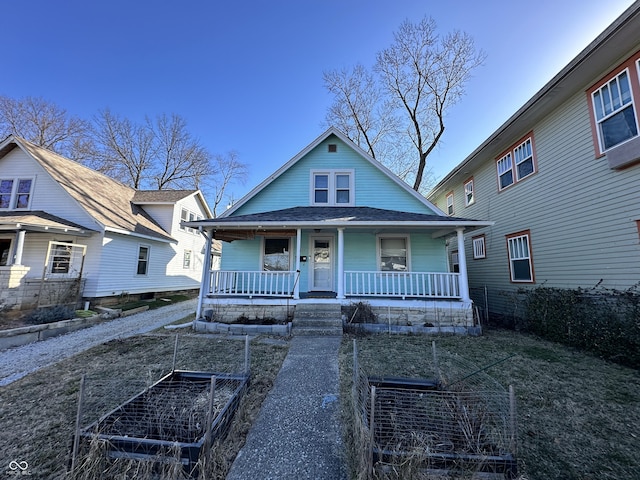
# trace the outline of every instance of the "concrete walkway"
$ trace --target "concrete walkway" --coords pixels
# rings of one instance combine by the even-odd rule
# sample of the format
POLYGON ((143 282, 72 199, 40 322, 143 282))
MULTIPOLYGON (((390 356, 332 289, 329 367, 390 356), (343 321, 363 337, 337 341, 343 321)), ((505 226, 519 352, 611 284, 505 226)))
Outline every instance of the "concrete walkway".
POLYGON ((309 336, 297 336, 292 338, 289 351, 272 389, 265 400, 258 417, 249 433, 246 444, 239 453, 226 480, 248 480, 291 479, 336 480, 347 479, 344 465, 340 421, 338 354, 341 337, 337 336, 313 337, 309 336))

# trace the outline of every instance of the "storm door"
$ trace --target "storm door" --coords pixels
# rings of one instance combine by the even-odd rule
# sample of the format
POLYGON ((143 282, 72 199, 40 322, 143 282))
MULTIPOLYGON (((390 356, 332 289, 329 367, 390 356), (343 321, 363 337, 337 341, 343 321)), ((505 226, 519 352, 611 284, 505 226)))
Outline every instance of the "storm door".
POLYGON ((311 240, 312 244, 311 269, 311 290, 316 291, 333 291, 333 237, 313 237, 311 240))

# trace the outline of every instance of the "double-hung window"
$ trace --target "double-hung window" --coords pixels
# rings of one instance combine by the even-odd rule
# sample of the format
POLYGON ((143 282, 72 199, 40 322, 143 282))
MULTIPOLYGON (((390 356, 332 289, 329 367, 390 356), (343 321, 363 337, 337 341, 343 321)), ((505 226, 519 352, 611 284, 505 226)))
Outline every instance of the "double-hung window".
POLYGON ((465 206, 469 206, 475 202, 474 189, 474 182, 473 178, 468 179, 464 184, 464 186, 465 206))
POLYGON ((453 192, 451 192, 446 195, 446 210, 448 215, 453 215, 454 213, 454 196, 453 192))
POLYGON ((534 148, 533 134, 531 133, 511 147, 507 152, 503 153, 496 161, 498 181, 498 189, 502 190, 510 186, 523 180, 536 172, 536 162, 534 148))
POLYGON ((526 231, 507 235, 507 245, 509 261, 511 281, 518 283, 534 283, 534 275, 531 251, 530 232, 526 231))
POLYGON ((137 275, 147 275, 148 271, 149 263, 149 259, 150 247, 148 246, 140 245, 138 251, 137 269, 136 272, 137 275))
POLYGON ((602 79, 590 88, 587 92, 590 98, 590 111, 594 133, 594 138, 599 154, 603 154, 611 149, 639 136, 638 106, 638 99, 640 95, 640 52, 638 52, 623 63, 610 74, 602 79))
POLYGON ((17 209, 28 209, 31 201, 32 193, 33 179, 29 178, 23 178, 13 179, 5 178, 0 180, 0 209, 14 210, 17 209))
POLYGON ((311 171, 311 204, 319 206, 323 205, 330 206, 350 206, 354 205, 354 172, 351 170, 329 170, 325 171, 311 171))

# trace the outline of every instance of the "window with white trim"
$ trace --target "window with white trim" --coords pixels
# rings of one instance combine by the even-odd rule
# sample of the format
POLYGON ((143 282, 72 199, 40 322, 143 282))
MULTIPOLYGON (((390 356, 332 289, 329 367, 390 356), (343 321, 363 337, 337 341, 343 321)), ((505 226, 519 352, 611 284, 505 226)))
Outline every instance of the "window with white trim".
POLYGON ((512 146, 509 150, 496 160, 497 173, 498 179, 498 189, 502 190, 525 179, 536 172, 536 164, 533 133, 532 132, 512 146))
POLYGON ((473 259, 482 259, 486 258, 486 250, 485 235, 480 235, 472 238, 473 254, 473 259))
POLYGON ((4 239, 0 238, 0 266, 5 266, 9 265, 10 260, 11 256, 11 252, 12 240, 10 239, 4 239))
POLYGON ((263 259, 262 261, 263 271, 291 271, 290 238, 264 238, 263 247, 263 259))
POLYGON ((198 230, 193 228, 182 225, 182 222, 188 222, 201 220, 204 218, 200 215, 192 212, 185 208, 182 208, 181 211, 180 226, 180 230, 195 234, 197 234, 198 230))
POLYGON ((380 267, 380 271, 390 271, 401 272, 410 270, 409 259, 409 237, 396 235, 392 236, 378 236, 378 263, 380 267))
POLYGON ((32 194, 33 179, 31 178, 4 178, 0 180, 0 209, 9 210, 29 209, 32 194))
POLYGON ((532 259, 530 241, 530 231, 525 231, 507 235, 507 242, 511 281, 518 283, 534 283, 534 276, 532 259))
POLYGON ((464 183, 465 206, 469 206, 475 202, 474 191, 474 182, 473 178, 471 178, 464 183))
POLYGON ((338 206, 350 206, 355 204, 354 195, 354 174, 353 170, 328 170, 324 171, 311 171, 311 184, 310 203, 313 205, 338 206))
POLYGON ((446 195, 446 210, 448 215, 453 215, 454 213, 454 196, 453 192, 451 192, 446 195))
POLYGON ((592 93, 592 99, 600 151, 604 152, 638 135, 638 126, 633 97, 631 80, 629 67, 625 69, 592 93))
POLYGON ((183 269, 190 269, 191 267, 192 251, 190 250, 184 250, 183 255, 183 269))
POLYGON ((145 245, 139 245, 138 253, 136 275, 147 275, 149 265, 150 247, 145 245))

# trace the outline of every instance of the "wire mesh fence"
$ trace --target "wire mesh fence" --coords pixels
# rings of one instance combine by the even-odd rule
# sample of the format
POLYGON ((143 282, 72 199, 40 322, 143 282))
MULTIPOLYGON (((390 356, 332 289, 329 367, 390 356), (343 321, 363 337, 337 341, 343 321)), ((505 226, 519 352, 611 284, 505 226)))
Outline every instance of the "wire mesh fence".
POLYGON ((250 359, 248 338, 244 342, 232 341, 227 345, 216 345, 222 352, 218 361, 209 362, 210 371, 179 370, 175 368, 187 362, 181 357, 178 339, 176 335, 172 360, 167 362, 169 373, 151 384, 151 369, 144 379, 140 369, 129 377, 105 382, 98 378, 83 377, 81 383, 76 426, 71 463, 72 478, 88 478, 97 471, 106 471, 115 476, 122 474, 123 460, 129 462, 124 469, 131 470, 133 462, 150 464, 152 473, 174 471, 177 465, 182 467, 182 475, 197 476, 200 457, 214 441, 224 439, 243 395, 248 388, 250 359))
POLYGON ((427 372, 424 378, 407 378, 385 370, 384 365, 376 372, 367 371, 359 365, 357 345, 354 339, 353 399, 358 470, 366 473, 362 478, 467 478, 474 475, 483 478, 516 478, 516 441, 515 404, 512 387, 508 391, 483 371, 472 366, 459 357, 436 351, 434 342, 431 355, 425 355, 421 372, 427 372))

